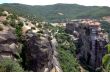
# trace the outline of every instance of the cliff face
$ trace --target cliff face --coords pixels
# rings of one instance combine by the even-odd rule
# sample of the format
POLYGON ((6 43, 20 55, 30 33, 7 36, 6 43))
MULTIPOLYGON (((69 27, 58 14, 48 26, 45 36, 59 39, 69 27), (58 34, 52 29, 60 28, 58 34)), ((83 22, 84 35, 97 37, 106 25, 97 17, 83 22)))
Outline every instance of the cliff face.
MULTIPOLYGON (((26 54, 25 53, 26 57, 27 67, 35 72, 44 72, 46 67, 47 69, 48 67, 48 63, 51 62, 52 57, 53 53, 53 51, 51 45, 51 44, 47 38, 43 37, 38 37, 37 34, 31 32, 27 32, 26 36, 25 37, 25 41, 26 47, 27 47, 25 52, 26 54)), ((50 63, 51 66, 49 66, 50 69, 52 66, 50 63)))
POLYGON ((8 12, 4 13, 7 15, 3 16, 0 16, 0 18, 4 18, 2 19, 0 19, 0 60, 6 59, 10 59, 18 63, 18 61, 21 62, 23 66, 21 67, 23 67, 27 70, 34 72, 62 72, 60 65, 58 61, 57 56, 58 54, 56 49, 57 43, 56 39, 53 37, 52 39, 48 29, 46 29, 43 25, 45 24, 42 24, 42 25, 38 23, 34 24, 29 20, 28 19, 17 16, 15 16, 12 14, 8 14, 8 12), (19 60, 23 59, 21 60, 23 61, 19 61, 19 60))
POLYGON ((87 64, 89 68, 93 70, 96 70, 97 68, 102 66, 102 57, 107 53, 107 49, 105 47, 108 43, 109 42, 108 39, 108 35, 101 27, 99 22, 95 20, 84 20, 80 21, 71 23, 68 23, 66 29, 67 33, 69 31, 73 36, 74 37, 73 40, 75 41, 77 49, 76 54, 77 52, 77 57, 82 63, 86 63, 86 66, 87 64), (69 27, 71 26, 72 28, 69 27))
POLYGON ((57 56, 56 45, 57 43, 55 39, 50 40, 49 38, 44 36, 45 37, 40 37, 36 34, 32 32, 31 33, 30 31, 26 33, 25 40, 26 47, 25 51, 26 61, 27 65, 26 63, 27 68, 33 71, 34 72, 62 72, 60 65, 58 61, 57 56))
POLYGON ((16 56, 15 58, 17 51, 18 46, 17 43, 18 45, 16 35, 14 34, 12 28, 10 26, 6 26, 1 23, 0 22, 0 26, 2 29, 0 32, 0 60, 5 59, 9 59, 16 60, 16 56))
POLYGON ((31 30, 27 30, 24 36, 25 52, 24 50, 25 57, 26 61, 25 59, 25 64, 26 68, 33 71, 34 72, 62 72, 60 65, 58 61, 57 56, 58 54, 56 50, 57 42, 55 38, 52 38, 48 35, 50 34, 46 34, 44 33, 49 33, 44 31, 43 32, 44 34, 42 34, 36 33, 31 30))

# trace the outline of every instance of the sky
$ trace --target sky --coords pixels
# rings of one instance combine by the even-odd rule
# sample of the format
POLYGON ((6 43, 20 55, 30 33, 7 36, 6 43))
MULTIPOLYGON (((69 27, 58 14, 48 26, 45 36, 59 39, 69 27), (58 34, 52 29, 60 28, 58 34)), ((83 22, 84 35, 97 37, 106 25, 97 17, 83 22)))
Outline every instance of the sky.
POLYGON ((109 6, 110 8, 110 0, 0 0, 0 4, 5 3, 18 3, 30 5, 49 5, 58 3, 62 3, 73 4, 78 4, 88 6, 109 6))

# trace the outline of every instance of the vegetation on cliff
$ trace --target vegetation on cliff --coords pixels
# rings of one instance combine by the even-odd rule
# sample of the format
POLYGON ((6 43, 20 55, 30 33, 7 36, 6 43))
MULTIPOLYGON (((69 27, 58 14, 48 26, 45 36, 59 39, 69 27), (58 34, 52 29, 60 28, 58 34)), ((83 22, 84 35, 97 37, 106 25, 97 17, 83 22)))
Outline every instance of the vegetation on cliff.
POLYGON ((20 66, 18 62, 11 60, 5 59, 7 60, 4 60, 0 61, 0 72, 24 72, 23 68, 20 66))
POLYGON ((52 29, 55 29, 53 31, 58 43, 57 52, 58 50, 58 56, 61 67, 63 71, 64 72, 80 72, 78 61, 77 61, 75 53, 76 48, 74 44, 72 39, 71 38, 64 30, 64 28, 60 27, 52 27, 52 29))
POLYGON ((110 39, 110 23, 106 21, 101 21, 101 25, 103 29, 104 27, 104 29, 109 35, 109 41, 110 39))

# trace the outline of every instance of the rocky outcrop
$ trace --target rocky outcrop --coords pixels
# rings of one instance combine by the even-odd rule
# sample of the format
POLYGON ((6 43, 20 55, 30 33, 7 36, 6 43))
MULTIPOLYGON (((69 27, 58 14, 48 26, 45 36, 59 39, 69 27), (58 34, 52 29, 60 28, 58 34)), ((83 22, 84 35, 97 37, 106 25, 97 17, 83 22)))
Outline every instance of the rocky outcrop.
MULTIPOLYGON (((45 68, 48 68, 48 63, 51 62, 52 57, 53 53, 52 47, 50 41, 49 42, 48 38, 44 37, 38 37, 40 36, 30 31, 26 34, 25 38, 26 42, 25 40, 26 47, 26 51, 24 52, 26 52, 25 56, 26 54, 26 59, 27 65, 25 66, 29 67, 27 68, 33 70, 35 72, 44 72, 45 68)), ((52 66, 49 66, 50 69, 52 66)))
POLYGON ((98 68, 100 68, 102 65, 102 59, 105 54, 106 54, 107 50, 105 47, 105 45, 107 45, 109 41, 108 36, 108 35, 104 30, 103 28, 102 30, 100 23, 98 21, 94 20, 85 20, 81 21, 70 23, 67 24, 66 29, 67 32, 70 31, 68 32, 74 36, 72 37, 75 43, 76 43, 77 51, 76 49, 77 57, 80 61, 81 60, 82 63, 86 63, 87 67, 88 67, 94 71, 98 68))
POLYGON ((27 69, 32 70, 34 72, 62 72, 61 67, 60 69, 60 65, 58 61, 57 56, 58 54, 56 50, 57 42, 55 39, 52 39, 51 41, 50 37, 46 36, 40 36, 36 33, 31 32, 33 31, 28 31, 25 36, 25 42, 26 46, 25 53, 26 61, 26 65, 27 69))
POLYGON ((0 26, 4 29, 1 31, 0 32, 0 60, 8 58, 11 59, 16 60, 16 56, 15 58, 17 51, 18 46, 17 43, 17 39, 11 28, 8 26, 4 26, 1 22, 0 26))
POLYGON ((1 17, 0 22, 0 60, 8 58, 9 59, 16 60, 17 62, 19 58, 20 63, 21 62, 20 60, 22 57, 23 62, 21 63, 24 68, 27 70, 35 72, 62 72, 60 65, 57 58, 58 52, 57 54, 56 46, 58 45, 56 39, 50 37, 51 33, 49 33, 49 29, 47 29, 42 25, 37 24, 39 23, 34 24, 30 21, 25 18, 20 17, 16 16, 18 18, 14 18, 12 14, 8 14, 8 12, 4 11, 5 16, 2 17, 1 15, 0 19, 1 17), (12 15, 12 19, 11 17, 10 15, 12 15), (6 17, 9 16, 9 18, 6 17), (20 53, 18 52, 19 50, 20 52, 20 53), (22 53, 21 51, 22 48, 22 53), (23 26, 22 24, 23 22, 23 26), (12 21, 13 20, 15 21, 12 21))
POLYGON ((51 41, 52 47, 54 52, 52 61, 53 67, 51 71, 49 72, 63 72, 60 66, 60 64, 58 60, 58 56, 57 58, 58 54, 56 47, 58 46, 58 44, 56 38, 53 37, 51 41))
POLYGON ((51 38, 51 33, 48 32, 50 31, 43 26, 41 25, 39 28, 39 24, 35 25, 34 26, 31 22, 28 22, 24 23, 24 24, 22 28, 22 33, 24 38, 25 48, 24 52, 25 56, 24 56, 26 60, 24 61, 25 63, 26 69, 31 70, 34 72, 62 72, 61 67, 60 69, 60 65, 58 61, 57 56, 58 54, 56 50, 57 42, 55 38, 51 38))

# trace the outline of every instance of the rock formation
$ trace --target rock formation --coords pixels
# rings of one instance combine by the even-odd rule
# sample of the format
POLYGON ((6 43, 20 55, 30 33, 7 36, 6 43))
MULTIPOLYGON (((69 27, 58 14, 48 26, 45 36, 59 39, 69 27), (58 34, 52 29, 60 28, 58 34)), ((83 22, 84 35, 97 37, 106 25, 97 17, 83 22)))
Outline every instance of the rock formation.
POLYGON ((26 48, 27 46, 25 53, 26 51, 26 62, 28 63, 27 66, 27 67, 35 72, 44 72, 44 71, 46 67, 47 65, 48 67, 48 63, 52 58, 53 53, 51 45, 48 39, 44 37, 40 37, 36 34, 31 32, 30 30, 29 33, 28 31, 25 37, 26 42, 25 40, 26 48))
POLYGON ((51 33, 48 32, 50 32, 48 28, 47 30, 43 25, 39 25, 38 23, 34 24, 29 20, 25 18, 16 16, 15 17, 14 19, 13 14, 10 14, 6 11, 5 11, 2 13, 6 15, 4 16, 0 16, 0 60, 5 59, 10 59, 18 61, 17 60, 17 56, 20 60, 20 55, 23 61, 23 64, 22 64, 25 69, 30 71, 37 72, 62 72, 60 65, 57 58, 58 52, 57 54, 56 46, 58 45, 56 40, 53 36, 51 39, 51 33), (22 51, 21 53, 17 52, 20 50, 21 51, 20 47, 21 49, 22 47, 22 51))
POLYGON ((58 55, 57 49, 56 48, 58 45, 56 38, 52 37, 52 38, 51 42, 52 46, 54 52, 52 61, 53 67, 51 71, 49 72, 63 72, 60 66, 60 64, 57 57, 58 55))
POLYGON ((73 40, 75 41, 77 49, 76 54, 77 52, 77 58, 81 60, 81 61, 86 63, 90 69, 95 70, 98 68, 100 68, 102 65, 102 57, 106 54, 107 50, 105 47, 108 43, 109 42, 108 35, 101 27, 100 23, 98 21, 94 20, 81 20, 83 21, 71 22, 73 23, 68 23, 66 27, 66 31, 73 35, 73 40))
POLYGON ((7 59, 5 58, 16 60, 16 57, 15 57, 18 49, 16 48, 18 48, 16 35, 15 35, 10 27, 11 26, 6 26, 1 23, 0 26, 3 30, 0 31, 0 59, 7 59))
POLYGON ((62 71, 59 64, 57 57, 57 52, 56 50, 57 42, 55 38, 51 38, 50 34, 47 28, 46 30, 45 27, 41 26, 41 28, 39 28, 31 23, 29 21, 28 24, 24 24, 24 26, 22 28, 22 32, 24 37, 25 49, 25 60, 26 58, 25 62, 26 62, 25 64, 26 68, 33 71, 34 72, 62 72, 62 71))

